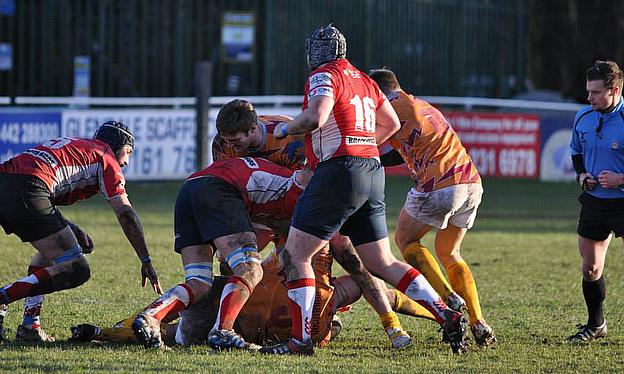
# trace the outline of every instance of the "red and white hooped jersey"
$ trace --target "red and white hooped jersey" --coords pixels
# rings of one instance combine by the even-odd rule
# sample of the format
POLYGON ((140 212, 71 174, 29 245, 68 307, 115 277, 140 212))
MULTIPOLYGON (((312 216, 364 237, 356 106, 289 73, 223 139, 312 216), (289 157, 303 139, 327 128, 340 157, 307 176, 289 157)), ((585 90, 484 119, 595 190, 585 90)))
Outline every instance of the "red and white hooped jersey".
POLYGON ((51 194, 51 201, 57 205, 70 205, 78 201, 87 199, 100 192, 109 200, 114 197, 126 194, 124 177, 119 164, 109 145, 99 140, 91 139, 57 138, 49 140, 43 144, 27 150, 0 165, 0 173, 31 175, 37 177, 45 182, 51 194))
POLYGON ((365 74, 356 69, 347 59, 337 59, 311 72, 306 83, 302 109, 306 109, 310 100, 314 98, 323 96, 332 98, 334 102, 332 111, 326 123, 305 136, 305 150, 308 163, 314 169, 319 162, 342 156, 355 156, 367 158, 379 157, 375 136, 376 116, 377 109, 386 99, 376 83, 365 74))
POLYGON ((292 216, 296 202, 303 189, 294 180, 294 171, 261 158, 242 157, 216 161, 209 166, 189 176, 186 181, 209 176, 220 178, 240 191, 249 214, 251 218, 265 218, 286 219, 292 216))

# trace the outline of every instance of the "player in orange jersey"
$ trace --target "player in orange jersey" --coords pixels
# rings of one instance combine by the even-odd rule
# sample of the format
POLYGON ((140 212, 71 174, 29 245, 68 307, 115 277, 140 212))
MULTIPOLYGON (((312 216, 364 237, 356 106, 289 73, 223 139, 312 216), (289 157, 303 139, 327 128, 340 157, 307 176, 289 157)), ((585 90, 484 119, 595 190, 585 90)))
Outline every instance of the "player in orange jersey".
POLYGON ((395 239, 406 261, 423 273, 435 288, 447 301, 450 306, 458 310, 462 308, 465 298, 472 332, 477 343, 482 346, 488 346, 496 340, 491 328, 486 322, 482 314, 475 282, 468 265, 460 255, 460 245, 467 231, 473 225, 483 190, 480 177, 475 166, 459 138, 442 114, 430 104, 403 91, 394 73, 387 69, 372 70, 370 77, 377 82, 390 101, 401 122, 401 129, 390 138, 391 149, 381 158, 386 166, 406 162, 415 186, 409 192, 397 224, 395 239), (451 285, 445 279, 436 261, 428 250, 419 240, 434 227, 437 229, 435 244, 436 254, 446 269, 451 285))
POLYGON ((225 104, 219 112, 216 122, 218 134, 213 141, 212 150, 214 161, 247 156, 264 158, 277 164, 292 169, 300 169, 306 161, 303 149, 303 136, 290 136, 280 139, 273 137, 274 126, 281 122, 290 120, 290 117, 279 115, 258 116, 250 102, 238 99, 225 104))
MULTIPOLYGON (((223 106, 217 115, 216 124, 219 133, 213 142, 213 159, 219 160, 237 157, 260 157, 265 158, 277 164, 293 169, 303 168, 306 161, 304 150, 304 135, 290 135, 282 137, 275 137, 274 131, 277 124, 292 119, 285 116, 257 116, 252 104, 245 100, 233 100, 223 106)), ((372 277, 369 272, 349 255, 341 256, 346 252, 337 251, 334 255, 336 259, 355 280, 363 291, 364 296, 379 315, 381 323, 394 348, 401 349, 412 344, 411 338, 402 328, 399 320, 386 299, 386 286, 380 279, 372 277)), ((349 238, 336 233, 331 239, 331 247, 340 248, 353 245, 349 238)), ((257 236, 269 236, 273 234, 270 230, 256 230, 257 236)))
MULTIPOLYGON (((262 287, 256 287, 240 313, 234 325, 234 329, 245 341, 255 344, 265 344, 286 339, 290 336, 291 320, 287 290, 279 273, 281 269, 278 263, 277 255, 274 250, 262 263, 263 272, 262 287)), ((317 285, 317 297, 313 308, 312 331, 312 341, 322 348, 341 331, 332 325, 332 318, 338 309, 355 303, 361 296, 361 290, 351 275, 344 275, 337 278, 331 278, 332 256, 325 250, 319 254, 315 260, 314 268, 317 285)), ((160 326, 163 341, 169 346, 176 344, 186 346, 206 344, 207 336, 214 324, 223 290, 229 278, 222 276, 215 276, 211 290, 193 306, 179 313, 179 319, 174 322, 163 322, 160 326)), ((123 343, 133 343, 138 342, 130 326, 137 316, 134 314, 109 328, 103 328, 90 324, 80 324, 71 328, 72 334, 70 341, 109 341, 123 343)), ((435 317, 426 309, 396 290, 385 290, 394 311, 407 315, 435 321, 435 317)))

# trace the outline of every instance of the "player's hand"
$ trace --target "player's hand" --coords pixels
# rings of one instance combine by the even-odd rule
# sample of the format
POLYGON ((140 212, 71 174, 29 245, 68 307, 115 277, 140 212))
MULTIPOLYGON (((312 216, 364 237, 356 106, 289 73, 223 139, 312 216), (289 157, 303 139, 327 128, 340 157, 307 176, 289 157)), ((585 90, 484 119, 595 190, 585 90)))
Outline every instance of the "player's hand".
POLYGON ((591 173, 581 173, 579 176, 578 181, 583 191, 590 191, 594 189, 598 182, 591 173))
POLYGON ((598 181, 602 188, 616 188, 624 183, 623 179, 623 175, 609 170, 603 170, 598 176, 598 181))
POLYGON ((151 262, 142 263, 141 271, 142 277, 142 287, 145 287, 148 278, 150 282, 154 291, 160 295, 164 294, 163 293, 156 271, 153 266, 151 262))
POLYGON ((94 249, 94 245, 92 239, 88 234, 75 224, 71 224, 70 226, 78 242, 81 247, 84 254, 88 254, 92 253, 94 249))
POLYGON ((287 130, 287 123, 285 122, 280 122, 275 126, 273 134, 275 138, 279 139, 284 138, 288 135, 287 130))

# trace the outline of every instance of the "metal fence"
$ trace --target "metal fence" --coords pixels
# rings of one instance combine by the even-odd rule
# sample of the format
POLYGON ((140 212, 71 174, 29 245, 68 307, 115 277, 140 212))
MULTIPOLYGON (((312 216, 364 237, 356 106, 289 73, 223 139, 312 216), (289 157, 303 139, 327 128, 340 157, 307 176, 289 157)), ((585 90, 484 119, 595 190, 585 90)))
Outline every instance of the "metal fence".
POLYGON ((214 62, 214 95, 300 94, 307 71, 303 46, 306 35, 317 26, 332 22, 347 36, 349 57, 361 70, 387 65, 395 71, 406 88, 420 95, 439 95, 507 97, 522 89, 526 68, 526 0, 209 0, 15 0, 15 12, 11 15, 0 15, 0 42, 13 45, 12 71, 0 71, 0 96, 72 96, 74 77, 74 56, 87 55, 91 59, 90 92, 91 96, 194 96, 194 63, 208 59, 214 62), (228 63, 221 59, 221 18, 224 11, 249 11, 255 14, 255 60, 250 63, 228 63))

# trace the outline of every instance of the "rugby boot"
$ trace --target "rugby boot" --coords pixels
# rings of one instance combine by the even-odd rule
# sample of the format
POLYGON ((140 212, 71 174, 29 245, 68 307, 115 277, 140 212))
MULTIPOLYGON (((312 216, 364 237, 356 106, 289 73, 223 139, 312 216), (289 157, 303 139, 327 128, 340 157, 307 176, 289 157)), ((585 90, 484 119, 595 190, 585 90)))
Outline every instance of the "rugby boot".
POLYGON ((486 322, 482 320, 478 320, 476 323, 471 326, 471 331, 474 337, 475 341, 479 346, 486 347, 493 345, 497 340, 494 334, 492 329, 486 322))
POLYGON ((334 340, 340 333, 343 327, 341 319, 338 316, 334 314, 331 325, 331 331, 330 340, 334 340))
POLYGON ((589 342, 597 339, 604 338, 607 334, 607 325, 605 320, 601 326, 596 327, 592 327, 587 325, 582 325, 580 324, 576 327, 580 330, 575 334, 570 336, 567 340, 571 343, 589 342))
POLYGON ((72 334, 68 341, 77 342, 89 342, 93 340, 97 336, 101 333, 101 328, 97 326, 89 324, 78 324, 80 325, 70 327, 70 330, 72 334))
POLYGON ((452 293, 448 295, 446 304, 449 308, 459 312, 463 311, 461 310, 466 310, 466 303, 464 299, 456 293, 452 291, 452 293))
POLYGON ((466 332, 467 332, 466 325, 466 320, 461 313, 447 308, 445 317, 446 317, 445 321, 442 327, 443 333, 443 341, 448 342, 450 345, 453 353, 460 354, 465 353, 467 349, 466 332))
POLYGON ((297 343, 292 339, 287 340, 272 346, 263 347, 258 351, 263 354, 288 355, 293 355, 310 356, 314 354, 314 350, 312 341, 302 344, 297 343))
POLYGON ((55 338, 49 335, 45 332, 41 326, 38 326, 34 328, 29 328, 21 324, 17 327, 16 337, 16 341, 19 342, 45 343, 55 342, 55 338))
POLYGON ((4 328, 4 319, 6 315, 8 308, 8 306, 4 304, 0 304, 0 344, 4 342, 6 339, 6 332, 4 328))
POLYGON ((393 348, 400 350, 411 346, 413 342, 409 334, 402 329, 394 329, 397 331, 394 331, 388 335, 391 341, 393 348))
POLYGON ((139 342, 147 349, 165 349, 164 343, 162 340, 160 330, 160 325, 159 321, 152 317, 144 314, 138 314, 131 326, 134 334, 139 342))
POLYGON ((216 350, 232 350, 236 349, 258 351, 261 347, 255 344, 246 342, 241 336, 232 330, 227 330, 223 329, 221 330, 212 330, 209 334, 207 340, 208 345, 212 348, 216 350))

